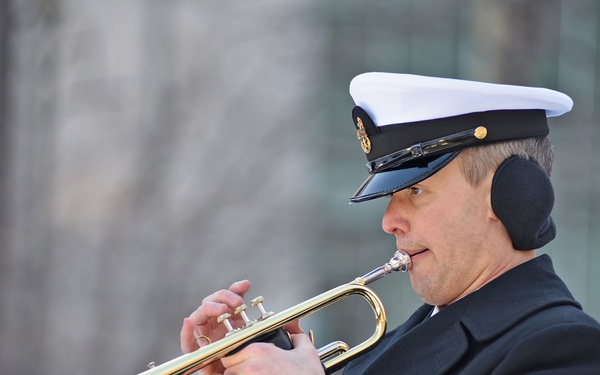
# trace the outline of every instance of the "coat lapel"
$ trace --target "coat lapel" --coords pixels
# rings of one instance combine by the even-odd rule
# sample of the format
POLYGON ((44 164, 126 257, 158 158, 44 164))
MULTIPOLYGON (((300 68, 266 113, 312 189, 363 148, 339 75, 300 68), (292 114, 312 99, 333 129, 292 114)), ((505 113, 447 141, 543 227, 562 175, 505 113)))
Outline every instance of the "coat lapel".
POLYGON ((456 318, 448 318, 449 314, 440 314, 427 318, 432 309, 431 305, 423 305, 402 325, 388 334, 376 350, 365 355, 354 361, 345 369, 344 374, 379 374, 388 373, 412 373, 435 374, 439 374, 456 362, 468 348, 467 338, 456 318), (400 368, 390 368, 398 364, 398 358, 406 358, 401 363, 400 368), (452 345, 447 344, 452 341, 452 345))
POLYGON ((390 357, 394 357, 392 353, 411 360, 405 362, 404 370, 408 373, 439 374, 443 373, 458 361, 468 350, 468 337, 459 321, 467 303, 461 305, 456 305, 451 309, 447 308, 441 313, 427 319, 423 323, 416 326, 405 334, 402 340, 397 340, 389 349, 390 357))

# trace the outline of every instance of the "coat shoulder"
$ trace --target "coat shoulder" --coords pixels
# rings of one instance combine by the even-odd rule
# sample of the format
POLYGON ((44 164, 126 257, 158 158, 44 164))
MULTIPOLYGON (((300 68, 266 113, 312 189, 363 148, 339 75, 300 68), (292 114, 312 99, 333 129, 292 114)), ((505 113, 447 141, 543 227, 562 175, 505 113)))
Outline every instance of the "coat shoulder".
POLYGON ((522 337, 514 343, 503 359, 494 369, 493 374, 503 374, 526 373, 540 370, 546 367, 548 363, 552 363, 552 373, 579 373, 600 374, 600 324, 586 315, 582 316, 566 319, 561 322, 556 321, 538 329, 537 331, 522 337))

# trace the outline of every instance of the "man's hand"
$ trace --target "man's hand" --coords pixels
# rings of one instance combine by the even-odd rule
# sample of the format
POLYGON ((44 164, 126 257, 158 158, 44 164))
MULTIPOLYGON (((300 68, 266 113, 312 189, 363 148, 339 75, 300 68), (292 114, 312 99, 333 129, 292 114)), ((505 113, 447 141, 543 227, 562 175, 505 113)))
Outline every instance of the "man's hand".
MULTIPOLYGON (((236 353, 206 366, 197 373, 201 375, 209 375, 222 374, 227 375, 276 374, 290 374, 322 375, 324 372, 316 350, 309 338, 299 327, 298 322, 294 322, 284 328, 291 334, 294 350, 283 350, 270 343, 253 343, 236 353)), ((224 313, 232 314, 231 322, 234 327, 239 327, 244 324, 243 319, 232 313, 234 309, 243 303, 243 297, 250 287, 249 281, 244 280, 232 284, 229 289, 217 291, 204 299, 201 304, 189 317, 184 319, 180 336, 181 348, 184 353, 192 352, 224 337, 227 331, 223 324, 217 322, 217 318, 224 313)))
MULTIPOLYGON (((227 332, 226 327, 222 324, 217 322, 217 318, 224 313, 228 313, 232 314, 231 321, 233 325, 240 326, 244 323, 239 316, 233 314, 233 310, 238 306, 243 304, 243 297, 250 287, 249 281, 243 280, 232 284, 227 290, 221 290, 214 293, 204 299, 201 304, 189 317, 184 319, 180 335, 181 348, 184 353, 189 353, 218 340, 224 337, 227 332)), ((204 375, 223 374, 225 370, 220 361, 217 361, 201 369, 198 374, 204 375)))
POLYGON ((305 335, 299 327, 297 322, 287 325, 286 329, 291 335, 294 349, 290 350, 284 350, 279 348, 272 344, 266 343, 255 343, 248 346, 236 354, 223 358, 222 363, 226 369, 224 375, 262 375, 271 374, 275 375, 284 374, 323 375, 324 371, 319 357, 315 348, 307 335, 305 335))

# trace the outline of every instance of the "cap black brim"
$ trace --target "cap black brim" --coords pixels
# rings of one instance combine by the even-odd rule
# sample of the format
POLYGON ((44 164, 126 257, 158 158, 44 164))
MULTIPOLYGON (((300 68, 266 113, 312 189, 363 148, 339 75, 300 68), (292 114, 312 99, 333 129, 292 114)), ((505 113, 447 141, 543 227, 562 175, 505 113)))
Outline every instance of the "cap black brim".
POLYGON ((461 151, 456 151, 441 155, 403 164, 401 168, 385 171, 370 175, 363 183, 356 192, 349 200, 350 203, 356 203, 374 199, 392 194, 396 192, 407 188, 424 180, 439 171, 453 160, 461 151))

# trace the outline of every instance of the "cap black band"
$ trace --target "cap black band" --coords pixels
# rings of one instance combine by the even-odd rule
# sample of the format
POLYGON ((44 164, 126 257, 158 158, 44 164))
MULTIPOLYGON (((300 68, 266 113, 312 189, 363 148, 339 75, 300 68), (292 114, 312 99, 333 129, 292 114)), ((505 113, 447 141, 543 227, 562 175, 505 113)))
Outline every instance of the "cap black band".
MULTIPOLYGON (((353 110, 353 118, 357 129, 359 129, 359 119, 370 141, 371 145, 367 158, 370 162, 374 160, 394 153, 417 144, 423 143, 457 133, 482 126, 487 129, 487 134, 484 138, 470 144, 468 146, 515 139, 545 136, 549 134, 549 130, 545 110, 498 110, 473 113, 438 119, 381 126, 376 126, 366 111, 357 106, 353 110)), ((445 148, 444 153, 465 148, 465 144, 459 144, 454 148, 445 148)))

